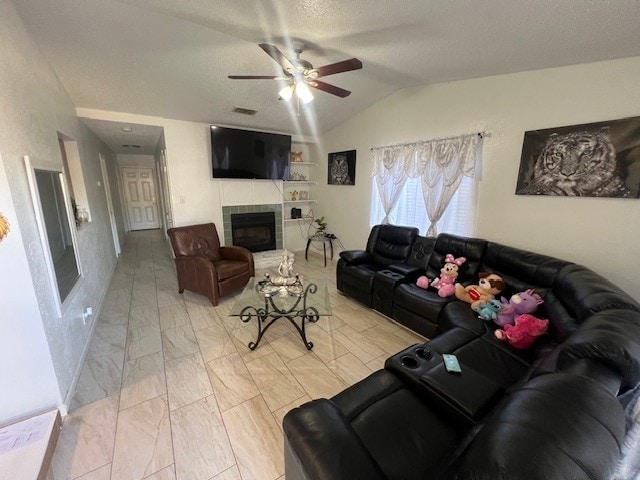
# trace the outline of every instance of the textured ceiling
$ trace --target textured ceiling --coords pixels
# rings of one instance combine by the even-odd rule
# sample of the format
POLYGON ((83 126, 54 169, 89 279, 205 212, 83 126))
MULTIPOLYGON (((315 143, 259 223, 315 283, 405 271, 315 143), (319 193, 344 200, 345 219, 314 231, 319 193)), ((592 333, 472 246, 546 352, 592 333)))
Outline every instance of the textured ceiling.
POLYGON ((637 0, 487 0, 483 1, 425 0, 223 0, 219 1, 197 0, 13 0, 35 41, 53 66, 76 106, 212 123, 234 125, 308 135, 325 132, 398 89, 404 87, 534 69, 640 55, 640 6, 637 0), (274 43, 287 53, 291 38, 304 41, 309 47, 302 57, 318 66, 357 56, 364 63, 364 69, 323 79, 354 92, 344 100, 316 90, 312 105, 298 117, 289 104, 278 100, 278 83, 273 81, 235 81, 227 79, 228 74, 269 75, 279 74, 277 66, 256 44, 260 42, 274 43), (258 110, 254 118, 231 112, 235 105, 258 110))
POLYGON ((152 155, 155 153, 159 139, 163 131, 163 127, 99 120, 95 119, 81 118, 84 123, 117 154, 129 154, 152 155), (140 148, 130 147, 125 147, 125 145, 136 145, 140 148), (123 128, 132 130, 123 132, 123 128))

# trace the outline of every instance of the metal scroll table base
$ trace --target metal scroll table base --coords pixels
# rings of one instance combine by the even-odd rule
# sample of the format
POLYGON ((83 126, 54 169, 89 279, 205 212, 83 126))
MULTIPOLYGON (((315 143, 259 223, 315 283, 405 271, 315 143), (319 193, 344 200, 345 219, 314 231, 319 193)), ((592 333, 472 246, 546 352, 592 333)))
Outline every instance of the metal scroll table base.
POLYGON ((274 296, 265 296, 264 301, 264 308, 257 308, 253 306, 248 306, 242 309, 240 315, 240 319, 245 323, 256 317, 258 326, 258 335, 255 342, 249 342, 248 346, 250 350, 255 350, 266 332, 276 321, 282 318, 286 318, 297 330, 306 348, 310 351, 313 347, 313 343, 308 341, 306 337, 305 326, 307 322, 317 323, 320 315, 317 308, 311 306, 307 306, 307 294, 314 294, 317 290, 316 284, 310 284, 305 287, 304 293, 299 296, 292 307, 288 309, 282 309, 278 307, 274 301, 274 296), (296 323, 296 319, 300 319, 300 324, 296 323))

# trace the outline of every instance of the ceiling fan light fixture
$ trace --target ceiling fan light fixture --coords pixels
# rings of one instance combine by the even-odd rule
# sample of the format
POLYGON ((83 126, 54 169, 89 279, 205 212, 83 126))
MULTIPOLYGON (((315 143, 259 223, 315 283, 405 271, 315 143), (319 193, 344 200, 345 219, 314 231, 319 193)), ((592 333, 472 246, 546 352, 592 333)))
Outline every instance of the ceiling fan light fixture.
POLYGON ((295 88, 294 84, 290 84, 280 90, 279 93, 280 97, 284 100, 288 102, 291 98, 294 92, 295 88))
POLYGON ((303 104, 307 104, 313 101, 314 97, 308 86, 303 82, 297 82, 295 90, 296 94, 303 104))
POLYGON ((278 92, 281 99, 289 102, 295 92, 298 107, 302 104, 306 105, 313 101, 314 97, 309 87, 311 87, 341 98, 349 96, 352 92, 317 79, 319 78, 360 69, 362 68, 362 62, 356 58, 348 59, 316 68, 309 62, 300 57, 305 47, 304 43, 294 40, 292 44, 296 55, 294 60, 283 54, 277 46, 260 42, 259 47, 277 63, 282 70, 284 76, 262 75, 228 75, 231 80, 272 80, 283 81, 288 84, 278 92))

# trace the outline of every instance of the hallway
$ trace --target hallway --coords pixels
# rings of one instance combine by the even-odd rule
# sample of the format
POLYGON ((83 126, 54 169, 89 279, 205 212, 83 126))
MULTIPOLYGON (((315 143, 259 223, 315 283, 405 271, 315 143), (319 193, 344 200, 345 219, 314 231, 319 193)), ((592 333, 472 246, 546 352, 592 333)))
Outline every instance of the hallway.
POLYGON ((206 298, 189 292, 179 296, 173 260, 160 230, 129 232, 101 311, 71 407, 71 413, 66 417, 47 480, 77 479, 88 480, 129 479, 276 480, 284 477, 282 419, 288 410, 311 399, 331 396, 382 367, 387 356, 423 339, 338 293, 335 287, 335 261, 323 267, 322 257, 314 255, 305 263, 303 253, 296 253, 295 271, 310 277, 326 278, 334 314, 307 328, 308 337, 315 345, 312 352, 306 351, 293 327, 285 323, 274 324, 255 351, 248 350, 247 343, 255 338, 257 326, 226 315, 236 300, 229 296, 217 307, 212 307, 206 298))

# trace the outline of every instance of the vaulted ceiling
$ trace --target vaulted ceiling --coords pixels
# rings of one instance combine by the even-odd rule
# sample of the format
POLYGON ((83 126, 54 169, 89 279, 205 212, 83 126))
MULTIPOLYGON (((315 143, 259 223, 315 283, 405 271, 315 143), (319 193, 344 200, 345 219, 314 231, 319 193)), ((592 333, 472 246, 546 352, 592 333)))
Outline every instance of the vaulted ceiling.
POLYGON ((325 132, 398 89, 411 86, 564 65, 640 55, 640 6, 637 0, 287 0, 55 0, 13 0, 29 31, 52 65, 76 106, 211 123, 224 124, 308 135, 325 132), (278 65, 256 45, 261 42, 273 43, 292 58, 291 39, 303 41, 308 47, 302 56, 316 67, 356 56, 365 64, 363 69, 322 79, 354 92, 344 99, 314 90, 315 99, 299 116, 292 104, 278 100, 279 82, 267 80, 245 81, 227 79, 228 74, 281 75, 278 65), (254 117, 232 112, 235 105, 259 111, 254 117))

